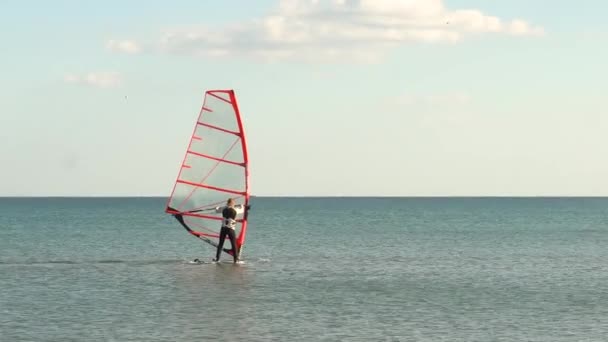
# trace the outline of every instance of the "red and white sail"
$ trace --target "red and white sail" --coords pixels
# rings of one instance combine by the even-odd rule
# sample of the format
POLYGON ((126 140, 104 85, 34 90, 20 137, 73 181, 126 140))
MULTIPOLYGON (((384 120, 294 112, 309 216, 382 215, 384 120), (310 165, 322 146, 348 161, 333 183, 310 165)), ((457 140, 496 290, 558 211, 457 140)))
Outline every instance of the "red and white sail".
MULTIPOLYGON (((245 134, 234 90, 210 90, 205 93, 205 98, 173 189, 167 204, 166 213, 171 214, 193 235, 216 246, 221 228, 221 213, 216 213, 213 208, 225 205, 228 198, 233 198, 236 204, 248 205, 250 197, 249 184, 249 164, 245 134)), ((240 250, 245 241, 247 226, 247 211, 237 217, 237 224, 236 228, 237 246, 240 250)), ((231 244, 227 240, 225 246, 231 244)))

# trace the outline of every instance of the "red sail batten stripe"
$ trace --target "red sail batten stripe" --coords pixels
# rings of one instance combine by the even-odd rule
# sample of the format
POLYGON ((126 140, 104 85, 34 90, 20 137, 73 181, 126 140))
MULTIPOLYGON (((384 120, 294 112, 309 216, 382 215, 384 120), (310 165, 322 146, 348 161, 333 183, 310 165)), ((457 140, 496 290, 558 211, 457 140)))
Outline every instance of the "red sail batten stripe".
POLYGON ((187 153, 201 157, 213 160, 220 162, 226 163, 238 166, 244 166, 244 163, 241 163, 228 160, 221 158, 219 158, 200 153, 188 150, 187 153))
MULTIPOLYGON (((213 172, 219 165, 219 162, 216 162, 214 166, 209 171, 201 180, 200 183, 204 183, 206 180, 213 172)), ((185 202, 186 203, 189 200, 194 193, 196 189, 197 188, 193 188, 189 194, 180 204, 178 208, 181 208, 185 202)), ((237 138, 230 147, 224 154, 221 158, 225 158, 235 146, 239 139, 237 138)))
POLYGON ((205 123, 198 121, 197 124, 203 126, 216 130, 235 135, 239 136, 240 134, 241 133, 237 132, 226 129, 216 126, 205 123))
POLYGON ((213 92, 207 92, 209 95, 221 100, 227 103, 232 105, 232 101, 231 103, 230 101, 219 96, 214 94, 213 92))
POLYGON ((177 180, 177 183, 185 184, 193 186, 198 187, 204 188, 217 191, 228 193, 240 195, 244 195, 247 193, 245 192, 239 191, 222 188, 192 182, 181 180, 177 180))
MULTIPOLYGON (((193 217, 212 220, 219 221, 223 220, 223 218, 218 216, 214 216, 196 213, 175 211, 177 210, 175 210, 168 209, 164 212, 171 214, 180 215, 189 217, 193 217)), ((241 222, 244 220, 240 219, 236 219, 235 221, 237 222, 241 222)))

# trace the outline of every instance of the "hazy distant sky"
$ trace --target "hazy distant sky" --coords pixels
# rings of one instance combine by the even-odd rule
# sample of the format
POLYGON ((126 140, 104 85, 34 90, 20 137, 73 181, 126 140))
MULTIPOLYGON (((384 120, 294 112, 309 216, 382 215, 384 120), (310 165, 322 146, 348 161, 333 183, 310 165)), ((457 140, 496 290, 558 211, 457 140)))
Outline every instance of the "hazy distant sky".
POLYGON ((206 89, 235 88, 243 116, 250 150, 252 191, 259 195, 608 195, 608 81, 608 2, 597 0, 576 1, 550 0, 393 0, 273 1, 269 0, 175 1, 15 1, 0 2, 1 75, 0 80, 0 195, 169 195, 206 89))

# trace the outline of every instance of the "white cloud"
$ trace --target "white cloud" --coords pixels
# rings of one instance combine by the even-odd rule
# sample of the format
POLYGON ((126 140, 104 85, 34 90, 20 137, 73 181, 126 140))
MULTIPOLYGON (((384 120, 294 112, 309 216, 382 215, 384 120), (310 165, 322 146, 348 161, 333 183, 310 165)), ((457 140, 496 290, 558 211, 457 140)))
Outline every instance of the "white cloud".
POLYGON ((141 52, 141 46, 136 42, 132 40, 109 40, 106 44, 106 48, 110 50, 116 52, 122 52, 130 54, 135 54, 141 52))
POLYGON ((116 72, 93 72, 82 75, 69 74, 64 77, 64 80, 69 83, 78 84, 95 87, 102 88, 110 88, 115 87, 121 84, 122 80, 120 74, 116 72))
POLYGON ((545 34, 543 27, 532 27, 526 22, 522 20, 517 19, 512 21, 509 25, 508 32, 514 35, 526 35, 541 36, 545 34))
MULTIPOLYGON (((171 53, 210 57, 244 57, 268 60, 342 61, 377 62, 392 48, 407 43, 457 43, 472 35, 487 34, 507 34, 521 36, 539 36, 545 33, 543 28, 532 25, 520 19, 509 21, 472 9, 448 9, 441 0, 281 0, 277 9, 267 16, 235 25, 218 29, 203 27, 175 29, 165 32, 159 43, 159 50, 171 53)), ((129 41, 134 47, 139 45, 129 41)), ((129 50, 125 48, 116 50, 129 50)))

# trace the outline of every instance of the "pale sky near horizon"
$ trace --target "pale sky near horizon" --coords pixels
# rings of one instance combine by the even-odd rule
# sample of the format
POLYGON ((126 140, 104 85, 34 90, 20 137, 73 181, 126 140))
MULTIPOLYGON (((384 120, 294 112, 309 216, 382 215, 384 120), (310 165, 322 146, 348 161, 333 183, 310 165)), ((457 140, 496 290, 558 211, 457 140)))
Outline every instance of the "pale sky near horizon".
POLYGON ((250 151, 252 191, 254 195, 488 196, 608 196, 608 156, 608 107, 606 94, 608 70, 608 25, 604 19, 608 1, 491 0, 336 0, 176 1, 88 2, 60 0, 50 2, 9 0, 0 2, 0 36, 2 44, 0 90, 0 151, 1 159, 0 196, 169 195, 206 89, 235 89, 242 113, 250 151))

